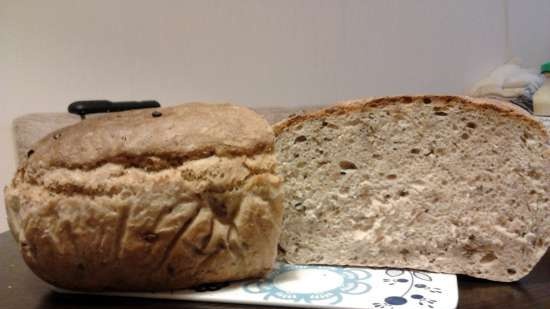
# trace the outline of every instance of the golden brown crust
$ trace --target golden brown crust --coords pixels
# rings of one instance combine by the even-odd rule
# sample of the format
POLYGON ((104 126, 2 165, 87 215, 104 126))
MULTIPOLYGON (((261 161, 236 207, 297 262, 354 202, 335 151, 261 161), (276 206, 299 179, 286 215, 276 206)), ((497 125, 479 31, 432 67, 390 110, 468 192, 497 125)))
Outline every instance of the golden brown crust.
POLYGON ((246 108, 229 104, 188 103, 172 107, 121 112, 84 120, 78 123, 51 133, 37 143, 30 152, 26 165, 46 167, 91 168, 109 162, 123 163, 128 162, 134 165, 141 165, 151 157, 159 158, 179 165, 182 159, 193 159, 216 155, 221 156, 245 154, 250 155, 270 150, 273 140, 273 135, 268 123, 252 111, 246 108))
POLYGON ((337 103, 333 106, 328 107, 312 113, 293 116, 277 123, 273 127, 274 131, 277 136, 282 132, 289 129, 291 127, 308 120, 319 119, 334 114, 338 115, 375 107, 391 104, 407 104, 416 101, 436 102, 443 105, 456 104, 465 104, 477 109, 488 110, 494 110, 510 117, 514 117, 528 123, 532 127, 538 130, 548 144, 549 138, 547 131, 541 123, 527 112, 520 108, 510 103, 491 99, 474 98, 466 96, 423 95, 416 96, 395 96, 363 99, 351 100, 337 103))
POLYGON ((88 120, 53 133, 40 142, 29 159, 24 161, 11 183, 4 190, 9 226, 20 247, 25 262, 39 277, 58 287, 74 290, 103 291, 153 291, 185 288, 200 284, 259 277, 269 271, 275 259, 282 218, 281 180, 275 173, 276 162, 273 152, 273 133, 267 122, 250 110, 226 104, 214 105, 196 103, 158 110, 163 116, 152 117, 153 109, 109 115, 88 120))
POLYGON ((11 227, 20 244, 21 253, 26 263, 36 275, 55 286, 72 290, 103 291, 155 291, 185 288, 205 283, 222 282, 263 276, 269 270, 274 262, 282 217, 282 201, 279 194, 280 179, 272 174, 259 174, 248 177, 242 185, 232 190, 216 193, 207 192, 200 188, 201 183, 216 181, 205 179, 187 184, 189 191, 202 191, 196 194, 173 194, 178 190, 177 171, 164 171, 164 175, 146 175, 144 171, 135 170, 142 174, 132 186, 135 194, 120 194, 113 196, 88 196, 53 194, 43 187, 26 183, 6 190, 6 201, 11 227), (155 186, 163 187, 153 191, 148 189, 155 186))

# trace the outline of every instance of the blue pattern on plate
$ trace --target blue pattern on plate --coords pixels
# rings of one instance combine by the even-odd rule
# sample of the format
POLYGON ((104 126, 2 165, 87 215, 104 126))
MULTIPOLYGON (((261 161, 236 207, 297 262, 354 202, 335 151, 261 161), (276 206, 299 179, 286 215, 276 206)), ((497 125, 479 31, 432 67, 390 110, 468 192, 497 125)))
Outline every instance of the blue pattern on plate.
POLYGON ((315 303, 324 302, 328 302, 333 305, 341 302, 344 294, 355 295, 359 295, 367 293, 372 287, 365 281, 372 276, 368 271, 360 269, 324 266, 279 264, 277 268, 269 274, 266 278, 244 284, 243 289, 247 292, 253 294, 264 294, 264 300, 274 297, 283 300, 291 300, 295 302, 315 303), (301 270, 316 270, 320 274, 328 271, 332 275, 337 275, 340 280, 339 284, 322 291, 311 292, 297 291, 290 291, 278 286, 277 281, 292 272, 301 270))
POLYGON ((415 283, 415 280, 420 280, 428 282, 432 281, 431 276, 426 273, 418 271, 408 271, 397 269, 389 269, 385 271, 386 278, 382 280, 389 285, 404 284, 404 292, 399 295, 392 295, 385 298, 383 303, 373 303, 375 308, 394 308, 394 306, 400 306, 412 301, 417 301, 419 305, 423 306, 425 305, 429 308, 434 308, 433 304, 437 302, 437 300, 425 295, 436 294, 441 294, 442 292, 440 288, 435 287, 431 287, 427 284, 423 283, 415 283))

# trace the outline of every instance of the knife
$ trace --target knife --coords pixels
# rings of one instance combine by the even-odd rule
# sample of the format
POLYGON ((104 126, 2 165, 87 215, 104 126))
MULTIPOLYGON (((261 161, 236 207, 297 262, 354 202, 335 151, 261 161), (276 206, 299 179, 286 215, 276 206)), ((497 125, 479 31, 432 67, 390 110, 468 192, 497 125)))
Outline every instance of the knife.
POLYGON ((72 103, 68 106, 68 112, 70 113, 79 115, 83 120, 87 114, 99 113, 103 113, 123 111, 137 109, 150 108, 154 108, 162 106, 158 102, 154 100, 136 101, 126 101, 114 102, 107 100, 86 100, 82 101, 76 101, 72 103))

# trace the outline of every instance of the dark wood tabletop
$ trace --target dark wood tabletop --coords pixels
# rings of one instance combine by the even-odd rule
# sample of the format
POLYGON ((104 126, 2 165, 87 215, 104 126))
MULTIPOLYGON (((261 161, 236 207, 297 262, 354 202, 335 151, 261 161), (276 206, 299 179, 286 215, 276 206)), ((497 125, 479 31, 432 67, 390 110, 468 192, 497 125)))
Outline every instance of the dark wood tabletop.
MULTIPOLYGON (((39 308, 43 309, 86 308, 120 309, 129 308, 138 309, 159 308, 165 309, 180 308, 203 309, 226 308, 243 309, 254 308, 258 306, 222 304, 146 299, 102 296, 70 295, 55 293, 43 282, 39 279, 27 268, 19 254, 16 243, 9 232, 0 233, 0 258, 1 262, 0 277, 1 286, 0 291, 0 309, 16 309, 39 308)), ((550 308, 550 250, 530 274, 518 282, 512 283, 499 283, 462 276, 458 277, 459 287, 459 309, 489 308, 502 308, 511 309, 522 308, 537 309, 550 308)), ((266 309, 273 308, 265 305, 266 309)))

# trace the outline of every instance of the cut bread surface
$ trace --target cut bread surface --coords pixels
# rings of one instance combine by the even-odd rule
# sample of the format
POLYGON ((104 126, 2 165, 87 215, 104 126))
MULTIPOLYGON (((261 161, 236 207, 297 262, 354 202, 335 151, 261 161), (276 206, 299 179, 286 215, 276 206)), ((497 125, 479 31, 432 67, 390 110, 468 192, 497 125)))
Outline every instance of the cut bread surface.
POLYGON ((458 273, 499 281, 513 281, 527 275, 549 247, 550 183, 550 163, 547 133, 540 124, 522 112, 505 104, 460 97, 440 96, 419 96, 415 97, 395 97, 350 102, 313 113, 291 118, 276 125, 276 151, 279 162, 278 173, 285 178, 284 188, 286 197, 284 224, 280 246, 283 257, 289 262, 414 268, 439 272, 458 273))

